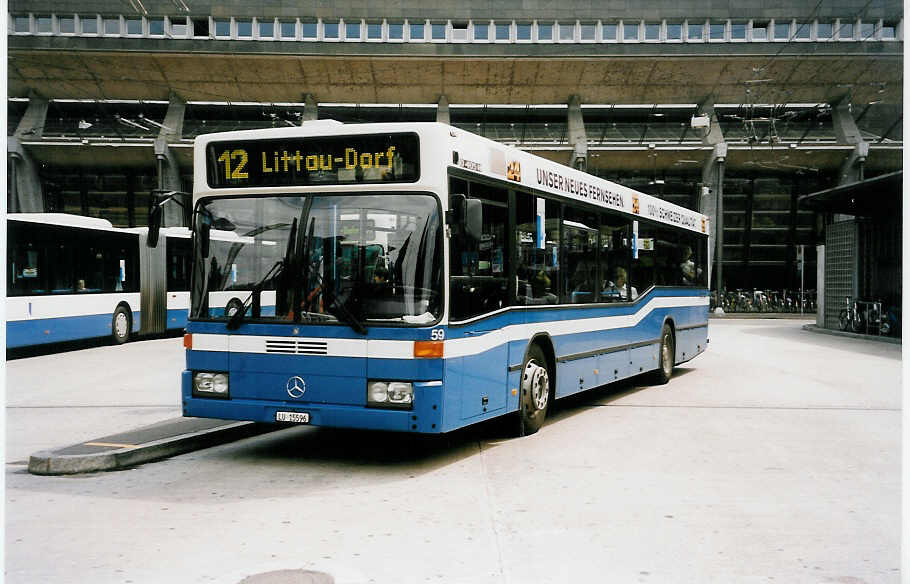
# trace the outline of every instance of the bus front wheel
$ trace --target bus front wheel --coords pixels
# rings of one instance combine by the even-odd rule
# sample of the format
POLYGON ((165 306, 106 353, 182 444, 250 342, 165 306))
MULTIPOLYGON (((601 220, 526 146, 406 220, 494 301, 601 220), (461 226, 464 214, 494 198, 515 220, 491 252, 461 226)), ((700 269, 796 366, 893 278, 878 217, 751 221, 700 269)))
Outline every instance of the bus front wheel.
POLYGON ((117 307, 112 317, 112 338, 115 344, 123 344, 129 340, 131 331, 131 318, 130 311, 122 305, 117 307))
POLYGON ((660 339, 659 360, 659 367, 654 373, 653 378, 655 384, 662 385, 667 383, 672 375, 675 358, 675 339, 672 329, 666 322, 663 326, 660 339))
POLYGON ((529 350, 522 369, 520 387, 519 422, 519 436, 529 435, 538 431, 543 425, 549 404, 551 391, 550 382, 550 377, 545 356, 539 346, 533 345, 529 350))

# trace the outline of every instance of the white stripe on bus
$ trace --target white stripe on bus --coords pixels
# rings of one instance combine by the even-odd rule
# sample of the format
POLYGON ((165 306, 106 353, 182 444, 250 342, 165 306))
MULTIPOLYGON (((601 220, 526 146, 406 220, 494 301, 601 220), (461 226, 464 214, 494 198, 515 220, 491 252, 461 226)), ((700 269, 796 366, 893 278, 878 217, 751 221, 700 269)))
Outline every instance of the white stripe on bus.
POLYGON ((492 349, 505 343, 517 340, 528 339, 539 333, 546 333, 553 337, 561 336, 569 334, 586 333, 632 327, 636 325, 655 309, 706 306, 710 300, 706 297, 654 297, 634 313, 630 314, 581 319, 547 321, 536 323, 513 324, 485 334, 465 338, 446 341, 445 358, 460 357, 478 354, 492 349))
POLYGON ((6 321, 20 321, 53 318, 60 318, 108 314, 112 314, 120 302, 127 302, 134 313, 140 311, 140 293, 70 293, 55 295, 40 295, 8 297, 6 311, 6 321))
MULTIPOLYGON (((655 309, 696 307, 709 305, 708 297, 654 297, 633 314, 509 325, 505 327, 475 336, 445 341, 444 358, 455 358, 479 354, 512 341, 528 339, 539 333, 548 333, 551 337, 632 327, 636 325, 655 309)), ((336 357, 406 359, 413 359, 413 341, 289 337, 277 335, 264 336, 193 333, 193 350, 241 353, 266 354, 266 340, 295 340, 299 342, 327 343, 327 356, 336 357)))

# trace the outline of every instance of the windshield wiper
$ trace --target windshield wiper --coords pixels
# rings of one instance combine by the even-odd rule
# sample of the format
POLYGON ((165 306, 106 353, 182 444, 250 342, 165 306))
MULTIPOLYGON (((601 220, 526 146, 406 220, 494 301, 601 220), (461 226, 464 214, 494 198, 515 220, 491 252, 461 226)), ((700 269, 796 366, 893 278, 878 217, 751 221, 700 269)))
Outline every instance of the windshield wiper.
MULTIPOLYGON (((348 290, 348 300, 341 301, 337 295, 332 293, 330 301, 326 309, 339 320, 347 324, 356 332, 363 335, 367 334, 367 330, 365 326, 347 306, 351 295, 354 293, 353 290, 348 290)), ((317 272, 317 277, 322 287, 322 279, 317 272)))
POLYGON ((282 272, 285 264, 283 260, 278 260, 262 278, 253 287, 249 295, 244 301, 240 309, 230 315, 226 326, 229 330, 233 330, 239 327, 243 320, 248 308, 254 304, 254 318, 257 317, 258 308, 261 304, 261 295, 262 289, 265 283, 282 272))
POLYGON ((280 317, 288 313, 289 309, 288 302, 288 289, 291 283, 289 280, 293 271, 292 267, 294 258, 293 253, 296 243, 298 223, 297 218, 294 218, 291 225, 288 241, 284 258, 284 263, 285 269, 282 269, 279 280, 276 287, 276 316, 280 317))
POLYGON ((356 332, 362 335, 367 335, 367 328, 351 313, 344 303, 338 304, 337 302, 333 304, 338 307, 341 315, 345 317, 339 319, 347 324, 356 332))
MULTIPOLYGON (((348 301, 340 301, 338 296, 333 293, 332 300, 327 309, 339 319, 347 324, 356 332, 363 335, 367 334, 366 328, 347 306, 348 301), (332 309, 337 307, 337 312, 332 309)), ((352 289, 348 291, 348 297, 354 293, 352 289)))

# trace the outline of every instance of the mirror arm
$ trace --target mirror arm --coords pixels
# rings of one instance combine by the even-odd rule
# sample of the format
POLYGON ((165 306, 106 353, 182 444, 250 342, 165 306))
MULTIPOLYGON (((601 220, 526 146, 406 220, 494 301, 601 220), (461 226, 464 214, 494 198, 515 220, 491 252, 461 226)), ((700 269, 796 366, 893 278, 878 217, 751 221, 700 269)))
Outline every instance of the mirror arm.
POLYGON ((152 200, 149 211, 149 216, 148 235, 146 241, 147 247, 153 248, 157 247, 158 240, 161 223, 161 210, 165 204, 172 201, 185 209, 187 208, 186 203, 178 199, 178 197, 189 197, 188 193, 178 191, 152 190, 152 200))
POLYGON ((172 201, 185 209, 187 208, 186 202, 179 200, 190 195, 189 194, 181 191, 165 190, 156 190, 151 191, 154 198, 153 205, 157 205, 158 207, 162 207, 167 203, 172 201))

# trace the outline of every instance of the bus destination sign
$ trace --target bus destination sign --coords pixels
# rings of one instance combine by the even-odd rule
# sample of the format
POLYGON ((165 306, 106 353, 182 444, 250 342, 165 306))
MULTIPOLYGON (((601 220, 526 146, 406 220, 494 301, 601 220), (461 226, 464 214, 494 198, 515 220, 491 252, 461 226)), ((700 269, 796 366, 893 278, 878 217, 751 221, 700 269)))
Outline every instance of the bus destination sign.
POLYGON ((415 182, 419 177, 419 141, 416 133, 396 134, 313 137, 258 140, 236 140, 212 142, 206 146, 208 186, 214 188, 383 183, 388 182, 415 182))

